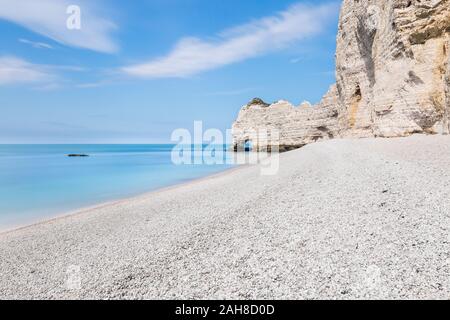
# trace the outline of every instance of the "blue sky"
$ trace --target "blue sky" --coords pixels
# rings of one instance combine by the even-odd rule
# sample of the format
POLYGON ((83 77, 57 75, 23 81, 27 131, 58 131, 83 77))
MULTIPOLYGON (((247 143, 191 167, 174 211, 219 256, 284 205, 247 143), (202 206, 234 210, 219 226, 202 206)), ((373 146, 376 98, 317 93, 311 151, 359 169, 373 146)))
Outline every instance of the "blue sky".
POLYGON ((0 143, 159 143, 170 142, 171 131, 178 128, 192 128, 194 120, 202 120, 205 128, 228 129, 242 106, 254 97, 260 97, 269 102, 285 99, 296 105, 305 100, 317 102, 334 81, 334 56, 340 1, 240 0, 137 0, 131 1, 107 0, 0 0, 0 143), (81 11, 81 29, 71 30, 65 26, 70 15, 65 11, 69 5, 78 5, 81 11))

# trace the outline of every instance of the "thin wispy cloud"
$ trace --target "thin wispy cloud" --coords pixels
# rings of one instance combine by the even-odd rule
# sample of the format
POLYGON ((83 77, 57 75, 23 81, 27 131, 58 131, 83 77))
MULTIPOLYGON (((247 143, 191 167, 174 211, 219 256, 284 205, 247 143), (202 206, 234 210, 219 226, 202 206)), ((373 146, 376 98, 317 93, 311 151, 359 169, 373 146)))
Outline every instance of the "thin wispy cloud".
POLYGON ((339 2, 331 2, 324 5, 311 5, 297 4, 284 11, 272 16, 268 17, 226 30, 218 35, 213 39, 204 40, 192 37, 181 39, 168 55, 145 62, 121 68, 122 73, 135 77, 150 78, 186 77, 258 56, 285 48, 291 44, 321 32, 333 17, 337 16, 339 9, 339 2))
POLYGON ((52 49, 54 48, 50 45, 46 43, 41 42, 37 42, 26 39, 18 39, 19 42, 25 44, 32 46, 33 48, 40 49, 52 49))
POLYGON ((51 82, 45 84, 36 86, 32 88, 33 90, 38 91, 55 91, 60 89, 63 88, 63 85, 59 83, 55 82, 51 82))
POLYGON ((0 85, 27 84, 33 83, 36 84, 44 84, 49 85, 55 81, 57 77, 48 67, 31 63, 25 60, 16 57, 8 56, 0 57, 0 85))
POLYGON ((77 73, 89 70, 80 66, 60 65, 37 64, 15 56, 0 56, 0 86, 13 85, 32 85, 34 89, 42 91, 47 91, 59 89, 66 85, 69 85, 71 81, 67 79, 68 73, 77 73))
POLYGON ((290 63, 295 64, 301 62, 303 59, 300 57, 296 57, 298 58, 292 58, 290 61, 290 63))
POLYGON ((109 84, 113 83, 109 81, 97 81, 99 82, 81 83, 75 85, 76 88, 85 89, 98 88, 104 86, 108 84, 109 84))
POLYGON ((119 48, 111 36, 112 31, 116 28, 115 24, 109 20, 100 16, 92 1, 82 0, 75 1, 65 0, 0 0, 0 18, 20 25, 34 32, 47 37, 59 43, 69 46, 93 50, 101 52, 110 53, 117 51, 119 48), (81 29, 76 29, 72 30, 67 28, 67 20, 69 16, 66 9, 71 5, 75 4, 74 2, 80 6, 81 12, 81 29))

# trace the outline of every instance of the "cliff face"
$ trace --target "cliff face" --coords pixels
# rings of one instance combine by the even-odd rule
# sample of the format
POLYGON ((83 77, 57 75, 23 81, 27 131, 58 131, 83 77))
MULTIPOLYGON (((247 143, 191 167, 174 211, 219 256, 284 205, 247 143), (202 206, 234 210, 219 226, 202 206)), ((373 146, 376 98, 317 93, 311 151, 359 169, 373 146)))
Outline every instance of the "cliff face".
MULTIPOLYGON (((296 108, 284 101, 269 105, 247 105, 243 107, 237 120, 233 125, 233 135, 235 146, 250 139, 248 132, 259 128, 276 129, 280 131, 280 144, 288 149, 292 147, 298 147, 317 140, 338 137, 370 137, 374 136, 389 137, 403 136, 415 133, 444 133, 448 131, 448 119, 450 107, 449 87, 450 79, 450 0, 344 0, 341 10, 337 40, 336 65, 336 82, 318 105, 312 106, 306 104, 296 108)), ((254 145, 259 146, 255 140, 254 145)))
POLYGON ((443 118, 445 106, 445 87, 444 83, 446 66, 449 54, 446 32, 450 32, 450 1, 446 0, 437 1, 389 0, 366 1, 345 0, 342 9, 337 40, 336 67, 336 75, 339 98, 344 113, 342 127, 344 135, 357 136, 380 136, 389 137, 406 135, 417 132, 435 133, 443 128, 439 123, 443 118))
POLYGON ((297 148, 324 138, 333 138, 339 133, 338 112, 336 107, 338 104, 336 87, 334 84, 318 106, 313 106, 307 102, 302 103, 299 107, 295 107, 287 101, 279 101, 270 105, 263 103, 255 104, 251 103, 242 107, 237 119, 232 128, 232 132, 235 146, 241 145, 247 141, 252 141, 254 145, 260 147, 257 149, 264 149, 267 140, 263 138, 258 141, 258 129, 278 130, 280 141, 280 148, 282 151, 297 148))

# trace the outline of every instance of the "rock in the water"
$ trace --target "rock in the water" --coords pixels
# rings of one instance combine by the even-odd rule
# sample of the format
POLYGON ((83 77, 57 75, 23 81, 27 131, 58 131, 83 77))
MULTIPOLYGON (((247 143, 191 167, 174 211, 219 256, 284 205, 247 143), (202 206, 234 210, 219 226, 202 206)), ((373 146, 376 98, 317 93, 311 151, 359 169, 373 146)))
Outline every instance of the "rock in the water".
MULTIPOLYGON (((445 133, 449 131, 450 92, 450 0, 390 0, 364 1, 344 0, 341 10, 337 40, 336 65, 336 85, 332 86, 319 104, 309 107, 306 103, 296 108, 284 100, 262 108, 260 104, 244 106, 233 126, 233 136, 235 147, 252 138, 249 133, 259 129, 277 129, 280 133, 280 146, 301 146, 318 140, 339 137, 392 137, 405 136, 415 133, 445 133)), ((261 149, 267 140, 252 142, 261 149)))
POLYGON ((89 155, 85 154, 69 154, 66 156, 71 157, 89 157, 89 155))

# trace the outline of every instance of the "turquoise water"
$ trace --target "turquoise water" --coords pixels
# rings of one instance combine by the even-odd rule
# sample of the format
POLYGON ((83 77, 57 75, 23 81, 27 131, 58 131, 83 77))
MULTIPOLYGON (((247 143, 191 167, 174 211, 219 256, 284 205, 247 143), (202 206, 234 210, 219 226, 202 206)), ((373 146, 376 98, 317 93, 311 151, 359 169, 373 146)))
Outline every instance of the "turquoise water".
POLYGON ((230 168, 232 165, 174 165, 171 160, 172 145, 0 145, 0 230, 34 222, 53 217, 62 213, 116 199, 124 198, 209 175, 230 168), (70 158, 65 155, 72 154, 90 154, 85 158, 70 158))

